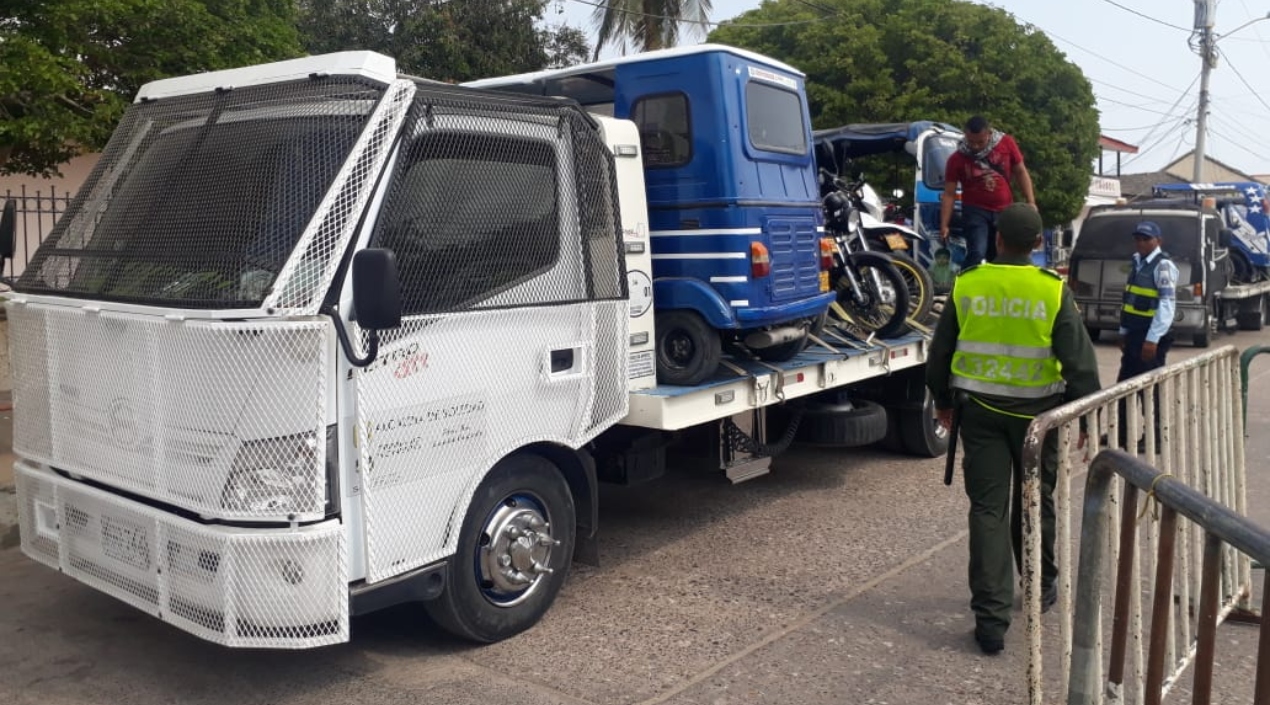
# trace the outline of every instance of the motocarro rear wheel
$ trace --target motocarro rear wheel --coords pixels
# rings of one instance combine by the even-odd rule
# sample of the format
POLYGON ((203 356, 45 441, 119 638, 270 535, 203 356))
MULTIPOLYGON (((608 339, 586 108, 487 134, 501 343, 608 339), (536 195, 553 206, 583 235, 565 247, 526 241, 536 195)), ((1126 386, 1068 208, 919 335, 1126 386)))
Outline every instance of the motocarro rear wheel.
POLYGON ((657 368, 658 381, 666 384, 690 386, 698 384, 714 374, 722 357, 722 345, 720 334, 694 311, 676 309, 656 313, 655 317, 657 368))
POLYGON ((457 549, 447 572, 445 588, 439 597, 424 604, 428 613, 437 624, 458 637, 481 643, 500 641, 534 626, 550 607, 566 578, 575 542, 575 503, 566 482, 556 466, 539 455, 525 454, 507 457, 493 468, 475 492, 461 528, 457 549))

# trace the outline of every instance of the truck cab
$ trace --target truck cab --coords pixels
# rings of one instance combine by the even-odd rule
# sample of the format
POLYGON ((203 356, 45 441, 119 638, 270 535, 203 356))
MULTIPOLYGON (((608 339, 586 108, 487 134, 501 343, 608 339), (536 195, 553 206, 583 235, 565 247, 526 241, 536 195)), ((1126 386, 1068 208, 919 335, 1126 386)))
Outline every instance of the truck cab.
POLYGON ((788 361, 805 347, 808 332, 819 324, 833 298, 827 270, 832 264, 822 253, 823 224, 803 74, 792 67, 753 53, 718 44, 652 52, 564 69, 475 81, 468 85, 524 94, 573 98, 590 111, 630 120, 638 126, 645 177, 653 262, 652 273, 631 272, 632 283, 649 276, 654 292, 659 381, 672 384, 696 385, 715 374, 723 340, 742 342, 763 360, 788 361))
POLYGON ((614 157, 639 145, 633 124, 590 116, 570 102, 492 93, 398 76, 393 59, 368 52, 349 52, 157 81, 143 87, 78 196, 27 267, 8 303, 14 384, 16 476, 22 545, 25 554, 197 636, 233 647, 304 648, 348 640, 350 614, 402 599, 426 599, 437 621, 477 642, 502 638, 533 625, 560 588, 575 544, 593 535, 594 472, 578 449, 628 414, 630 356, 651 353, 648 343, 632 342, 623 235, 642 219, 642 172, 636 159, 614 157))

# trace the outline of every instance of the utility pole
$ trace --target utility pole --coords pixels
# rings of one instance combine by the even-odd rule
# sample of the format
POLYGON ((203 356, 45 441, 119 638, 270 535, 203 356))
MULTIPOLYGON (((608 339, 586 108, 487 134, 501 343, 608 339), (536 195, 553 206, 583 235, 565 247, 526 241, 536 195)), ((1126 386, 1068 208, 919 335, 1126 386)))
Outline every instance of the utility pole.
POLYGON ((1196 122, 1197 130, 1195 148, 1193 155, 1193 166, 1192 183, 1199 183, 1203 181, 1203 169, 1205 161, 1207 116, 1209 109, 1209 82, 1211 70, 1216 67, 1217 56, 1213 33, 1215 22, 1215 0, 1194 0, 1195 12, 1194 30, 1198 38, 1198 47, 1192 47, 1200 54, 1202 62, 1198 111, 1196 122))

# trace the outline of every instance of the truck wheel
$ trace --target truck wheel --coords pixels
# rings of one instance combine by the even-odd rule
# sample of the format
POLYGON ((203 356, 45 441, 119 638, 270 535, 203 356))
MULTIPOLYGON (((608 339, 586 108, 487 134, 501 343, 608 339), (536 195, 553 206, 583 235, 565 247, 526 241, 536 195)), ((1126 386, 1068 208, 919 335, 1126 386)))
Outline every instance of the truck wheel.
POLYGON ((882 406, 874 402, 859 399, 851 400, 842 399, 838 401, 820 402, 815 401, 809 402, 801 420, 796 437, 799 441, 812 445, 831 447, 855 447, 873 444, 883 439, 887 432, 887 410, 882 406))
POLYGON ((542 457, 527 454, 508 457, 496 465, 476 490, 461 528, 457 549, 448 569, 444 591, 437 599, 424 603, 426 611, 439 626, 459 637, 481 643, 493 643, 521 632, 535 625, 551 605, 566 578, 575 542, 575 504, 565 479, 554 465, 542 457))
POLYGON ((659 381, 666 384, 689 386, 698 384, 714 374, 719 364, 722 353, 722 345, 719 332, 714 329, 698 314, 692 311, 675 309, 655 314, 657 365, 657 376, 659 381))
POLYGON ((922 407, 901 409, 899 423, 904 449, 910 454, 921 457, 932 458, 942 456, 947 452, 950 440, 950 431, 937 421, 935 415, 935 406, 933 397, 928 390, 922 407))

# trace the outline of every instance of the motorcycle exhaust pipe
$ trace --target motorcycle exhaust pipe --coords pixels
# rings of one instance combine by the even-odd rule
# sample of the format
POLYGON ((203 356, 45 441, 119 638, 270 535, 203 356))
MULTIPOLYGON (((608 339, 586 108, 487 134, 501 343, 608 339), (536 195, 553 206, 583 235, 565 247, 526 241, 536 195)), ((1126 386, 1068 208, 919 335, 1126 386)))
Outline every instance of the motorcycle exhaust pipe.
POLYGON ((752 349, 762 349, 793 342, 802 338, 805 334, 805 327, 786 326, 767 330, 759 331, 749 334, 744 340, 745 346, 752 349))

